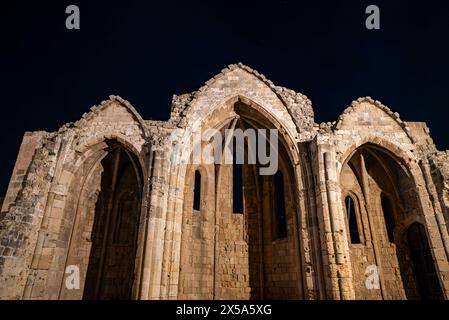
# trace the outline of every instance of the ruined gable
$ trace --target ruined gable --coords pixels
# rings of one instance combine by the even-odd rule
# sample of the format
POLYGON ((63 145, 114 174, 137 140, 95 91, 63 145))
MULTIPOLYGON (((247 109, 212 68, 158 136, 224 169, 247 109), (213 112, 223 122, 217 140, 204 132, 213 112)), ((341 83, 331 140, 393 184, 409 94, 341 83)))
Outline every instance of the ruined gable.
POLYGON ((378 101, 374 101, 370 98, 362 98, 352 104, 340 117, 335 127, 337 134, 342 134, 346 133, 351 134, 377 134, 382 136, 388 138, 410 142, 409 130, 405 122, 399 119, 399 114, 393 112, 378 101))
POLYGON ((105 101, 99 106, 92 107, 90 112, 84 115, 82 119, 75 124, 75 127, 78 128, 75 140, 76 147, 90 144, 94 141, 99 142, 106 137, 116 137, 129 142, 140 152, 144 143, 144 138, 147 134, 147 129, 144 122, 134 108, 125 100, 116 96, 110 96, 109 100, 105 101))
POLYGON ((170 121, 173 121, 181 126, 191 126, 196 122, 206 118, 214 109, 218 108, 229 101, 238 97, 249 100, 260 106, 267 113, 282 122, 283 126, 289 131, 292 136, 307 136, 308 132, 312 131, 314 123, 314 116, 310 100, 303 95, 288 89, 276 86, 263 75, 252 69, 239 63, 238 65, 231 65, 224 69, 196 92, 190 95, 183 95, 175 98, 172 108, 172 113, 170 121))

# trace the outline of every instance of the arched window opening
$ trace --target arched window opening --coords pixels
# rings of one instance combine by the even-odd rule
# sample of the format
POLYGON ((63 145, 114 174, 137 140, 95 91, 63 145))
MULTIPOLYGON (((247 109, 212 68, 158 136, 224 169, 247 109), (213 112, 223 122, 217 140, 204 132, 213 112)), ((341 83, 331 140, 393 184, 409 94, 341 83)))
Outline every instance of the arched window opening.
POLYGON ((275 233, 275 239, 281 239, 287 237, 287 223, 285 205, 285 198, 284 181, 282 171, 278 170, 274 178, 275 186, 274 190, 275 198, 275 221, 276 221, 275 225, 276 229, 274 235, 275 233))
POLYGON ((194 210, 198 210, 198 212, 201 208, 201 173, 197 169, 195 172, 194 191, 194 202, 193 206, 194 210))
MULTIPOLYGON (((438 299, 442 298, 444 292, 441 288, 441 275, 436 267, 435 252, 428 240, 428 232, 426 225, 412 224, 410 228, 405 228, 412 221, 420 220, 424 214, 423 208, 412 169, 402 163, 405 159, 397 147, 385 148, 386 140, 378 144, 366 143, 358 147, 342 166, 340 173, 341 190, 347 191, 343 196, 347 217, 348 243, 358 240, 363 244, 365 240, 365 236, 369 236, 369 242, 363 250, 373 256, 379 261, 388 256, 388 266, 382 268, 383 279, 387 280, 382 289, 385 297, 389 299, 438 299), (364 207, 362 201, 366 203, 369 208, 364 207), (357 221, 358 225, 358 235, 356 225, 357 221), (356 214, 357 220, 353 219, 356 214)), ((359 259, 359 250, 350 250, 353 275, 354 279, 366 279, 365 270, 366 259, 359 259)), ((376 297, 366 292, 364 286, 354 287, 356 299, 370 299, 376 297)))
POLYGON ((386 226, 387 234, 389 242, 393 243, 394 241, 394 227, 395 227, 393 215, 394 213, 392 204, 390 198, 384 194, 382 194, 381 199, 381 204, 384 217, 386 226))
POLYGON ((237 152, 235 152, 236 148, 234 141, 233 165, 232 163, 233 169, 232 175, 233 179, 233 213, 238 214, 244 214, 243 191, 243 164, 237 162, 242 162, 237 160, 237 152))
POLYGON ((361 244, 357 217, 354 199, 350 196, 347 196, 345 200, 346 211, 348 224, 349 228, 350 238, 352 244, 361 244))
POLYGON ((87 262, 87 268, 83 295, 83 299, 90 300, 127 300, 131 298, 134 279, 135 262, 137 249, 137 239, 142 191, 142 174, 141 169, 138 165, 138 159, 115 141, 107 141, 109 146, 108 153, 101 161, 100 165, 102 170, 100 183, 101 189, 96 202, 91 235, 89 258, 87 262))

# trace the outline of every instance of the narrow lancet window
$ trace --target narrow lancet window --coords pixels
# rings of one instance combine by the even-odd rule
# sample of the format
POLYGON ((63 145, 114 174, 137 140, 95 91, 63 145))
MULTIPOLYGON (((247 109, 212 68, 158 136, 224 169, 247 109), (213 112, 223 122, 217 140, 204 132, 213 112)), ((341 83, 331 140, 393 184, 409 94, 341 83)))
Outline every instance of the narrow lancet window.
POLYGON ((200 206, 201 201, 201 175, 199 171, 197 169, 195 172, 194 191, 194 204, 193 206, 194 210, 198 210, 199 212, 201 205, 200 206))
POLYGON ((393 208, 392 204, 390 200, 386 195, 382 194, 381 199, 381 204, 386 226, 387 234, 389 242, 393 243, 394 241, 394 225, 393 212, 393 208))
POLYGON ((357 217, 355 203, 354 199, 350 196, 347 196, 345 200, 347 219, 349 227, 350 239, 352 244, 361 244, 357 217))

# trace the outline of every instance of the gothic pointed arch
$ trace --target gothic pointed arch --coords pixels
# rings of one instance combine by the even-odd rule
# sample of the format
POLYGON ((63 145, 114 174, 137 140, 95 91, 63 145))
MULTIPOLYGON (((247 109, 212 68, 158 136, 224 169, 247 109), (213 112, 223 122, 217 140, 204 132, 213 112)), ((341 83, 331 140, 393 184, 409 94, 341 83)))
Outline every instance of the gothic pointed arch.
MULTIPOLYGON (((435 297, 436 293, 426 297, 422 296, 421 286, 417 280, 427 276, 416 273, 417 269, 410 264, 411 259, 425 259, 430 252, 425 250, 429 244, 427 236, 419 241, 427 244, 420 249, 415 246, 411 246, 408 240, 407 229, 410 224, 417 221, 425 221, 420 197, 416 189, 415 178, 409 169, 402 160, 383 147, 370 143, 365 143, 353 150, 343 163, 340 176, 340 181, 342 188, 342 199, 350 192, 356 195, 361 200, 360 211, 362 230, 366 237, 365 243, 355 245, 353 240, 350 252, 354 279, 356 284, 362 281, 365 276, 365 269, 370 265, 376 265, 379 278, 379 287, 373 289, 362 286, 355 286, 356 297, 391 299, 415 299, 435 297), (358 253, 367 258, 363 261, 357 258, 358 253)), ((432 260, 433 270, 437 267, 432 260)), ((352 232, 349 238, 353 239, 352 232)))
POLYGON ((80 271, 80 290, 68 290, 64 284, 64 278, 60 279, 57 295, 59 299, 130 299, 135 297, 139 270, 137 259, 138 243, 137 239, 142 232, 141 219, 142 203, 144 192, 144 172, 137 154, 115 139, 107 139, 99 143, 92 145, 85 153, 85 158, 76 169, 70 182, 67 186, 69 194, 67 198, 62 212, 60 230, 58 235, 62 251, 55 252, 55 259, 64 263, 62 265, 54 264, 51 268, 64 270, 69 266, 76 265, 80 271))
POLYGON ((193 177, 197 166, 187 164, 185 168, 187 181, 184 187, 184 202, 181 247, 181 267, 178 297, 189 298, 221 299, 226 298, 251 299, 289 299, 300 298, 304 293, 298 227, 299 214, 297 204, 298 179, 296 165, 299 161, 295 140, 284 126, 286 122, 294 125, 290 117, 281 118, 272 112, 265 112, 265 108, 242 95, 223 100, 221 105, 208 113, 201 120, 201 133, 211 128, 220 133, 223 150, 233 142, 227 141, 225 131, 238 132, 243 135, 244 150, 242 170, 235 170, 236 164, 216 163, 199 165, 205 173, 202 177, 205 181, 205 210, 201 220, 196 216, 189 199, 194 199, 193 177), (283 183, 277 186, 279 192, 283 189, 284 198, 282 202, 277 201, 275 191, 275 175, 263 176, 259 174, 260 164, 248 162, 251 146, 246 135, 250 130, 267 130, 271 129, 279 131, 279 154, 276 160, 280 162, 278 170, 282 171, 283 183), (279 280, 280 269, 276 267, 282 257, 277 254, 285 251, 292 252, 285 264, 284 273, 296 280, 289 284, 279 280), (282 211, 282 224, 275 228, 277 216, 272 213, 274 209, 282 211), (224 285, 228 278, 235 279, 228 285, 224 285), (241 270, 233 274, 227 272, 232 269, 241 270), (191 287, 198 286, 202 288, 199 292, 191 287), (192 275, 196 281, 187 281, 192 275), (235 184, 240 181, 241 185, 238 189, 235 184), (217 228, 216 234, 209 232, 217 228), (280 208, 279 203, 283 204, 286 208, 280 208), (203 264, 194 262, 203 260, 203 264))

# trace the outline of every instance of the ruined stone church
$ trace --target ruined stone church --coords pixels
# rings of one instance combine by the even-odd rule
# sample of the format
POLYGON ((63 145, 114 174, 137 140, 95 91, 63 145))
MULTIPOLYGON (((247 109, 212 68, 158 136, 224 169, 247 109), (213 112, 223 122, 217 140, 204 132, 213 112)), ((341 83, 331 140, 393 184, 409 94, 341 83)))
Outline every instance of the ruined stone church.
POLYGON ((316 124, 311 102, 305 95, 274 84, 252 68, 240 64, 228 66, 196 92, 173 97, 170 120, 166 121, 144 120, 130 103, 117 96, 112 96, 83 115, 79 121, 65 125, 56 132, 27 132, 24 136, 0 214, 0 299, 377 299, 447 299, 449 295, 449 151, 437 151, 425 123, 405 121, 383 104, 368 97, 355 100, 335 122, 316 124), (184 141, 200 123, 202 129, 256 128, 277 129, 279 133, 278 172, 274 175, 261 177, 256 169, 260 164, 190 164, 174 160, 185 155, 184 141), (184 133, 183 137, 173 139, 173 131, 184 133))

